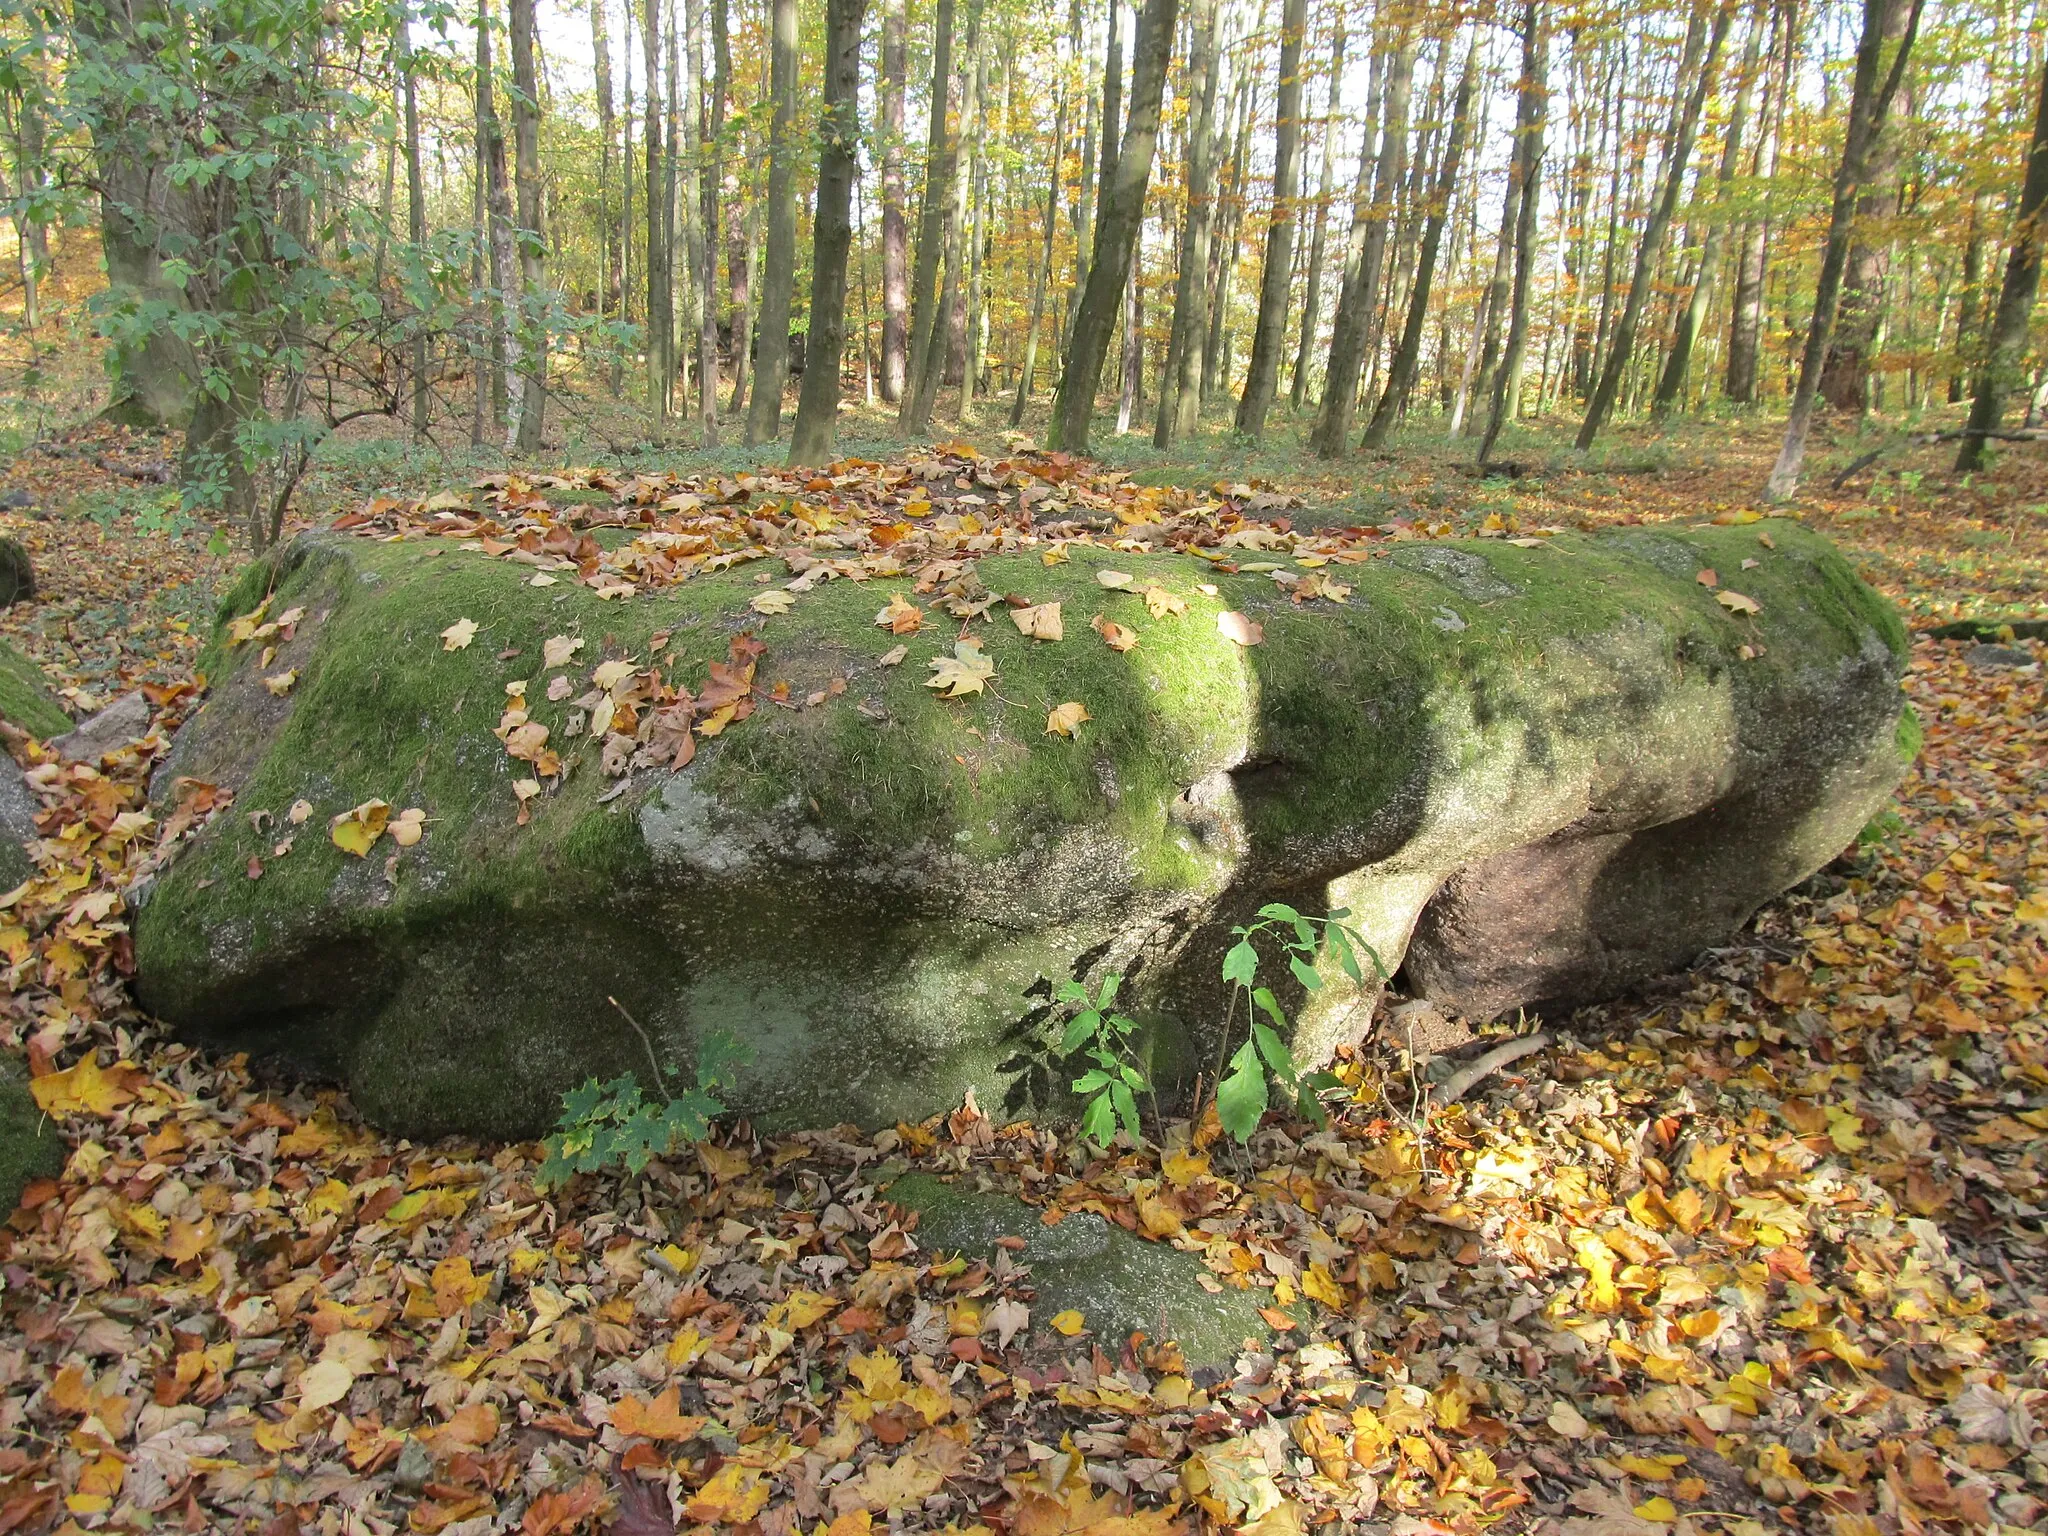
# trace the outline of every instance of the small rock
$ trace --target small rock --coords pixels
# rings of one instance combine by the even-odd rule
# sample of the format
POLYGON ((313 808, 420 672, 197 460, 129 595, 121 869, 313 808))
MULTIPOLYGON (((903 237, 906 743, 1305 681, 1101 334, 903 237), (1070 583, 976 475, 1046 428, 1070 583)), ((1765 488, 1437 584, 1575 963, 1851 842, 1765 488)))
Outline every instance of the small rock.
POLYGON ((10 537, 0 537, 0 609, 34 598, 36 590, 34 570, 28 550, 17 540, 10 537))
POLYGON ((149 727, 152 712, 147 699, 139 690, 120 697, 71 731, 51 741, 49 745, 65 759, 91 762, 143 735, 149 727))
POLYGON ((34 818, 41 808, 39 801, 27 784, 21 769, 10 754, 0 750, 0 889, 11 889, 29 876, 34 870, 24 845, 37 837, 34 818))
POLYGON ((396 1488, 403 1493, 416 1496, 422 1492, 434 1473, 433 1457, 417 1439, 407 1438, 393 1469, 393 1478, 396 1488))
POLYGON ((1963 653, 1964 662, 1976 669, 1985 670, 2024 667, 2034 664, 2035 658, 2031 653, 2017 647, 1985 643, 1969 646, 1963 653))

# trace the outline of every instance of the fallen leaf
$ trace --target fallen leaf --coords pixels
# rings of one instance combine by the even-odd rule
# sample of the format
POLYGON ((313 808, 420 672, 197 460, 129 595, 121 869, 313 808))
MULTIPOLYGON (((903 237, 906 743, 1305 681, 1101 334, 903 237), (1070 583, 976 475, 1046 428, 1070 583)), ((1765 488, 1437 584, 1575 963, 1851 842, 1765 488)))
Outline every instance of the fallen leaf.
POLYGON ((1753 599, 1736 591, 1724 589, 1715 593, 1716 599, 1720 604, 1733 612, 1745 614, 1756 614, 1761 612, 1761 605, 1753 599))
POLYGON ((924 685, 941 691, 941 697, 956 698, 971 694, 980 694, 994 675, 994 663, 978 646, 965 641, 957 642, 952 655, 933 659, 929 664, 934 674, 924 685))
POLYGON ((1219 632, 1227 639, 1241 647, 1255 646, 1263 642, 1263 627, 1240 612, 1227 610, 1217 614, 1217 625, 1219 632))
POLYGON ((1091 626, 1112 649, 1120 653, 1131 651, 1140 641, 1136 632, 1099 614, 1091 620, 1091 626))
POLYGON ((334 817, 330 826, 330 838, 337 847, 359 858, 366 857, 387 826, 391 809, 388 803, 378 799, 372 799, 334 817))
POLYGON ((1157 585, 1149 585, 1143 589, 1141 595, 1152 617, 1156 619, 1184 614, 1189 606, 1186 601, 1170 591, 1157 585))
POLYGON ((794 607, 795 599, 793 594, 783 589, 771 589, 757 594, 750 600, 749 606, 753 611, 765 615, 779 615, 788 613, 794 607))
POLYGON ((282 697, 289 693, 300 675, 296 668, 264 678, 264 685, 273 696, 282 697))
POLYGON ((1064 637, 1060 602, 1043 604, 1010 609, 1010 616, 1023 636, 1042 641, 1059 641, 1064 637))
POLYGON ((585 643, 582 638, 565 635, 557 635, 545 640, 543 647, 543 669, 551 669, 568 664, 585 643))
POLYGON ((389 823, 388 830, 394 842, 402 847, 411 847, 418 843, 423 832, 424 812, 421 808, 407 808, 389 823))
POLYGON ((1077 736, 1079 727, 1084 722, 1092 718, 1080 703, 1071 701, 1058 706, 1048 713, 1045 733, 1072 738, 1077 736))
POLYGON ((907 656, 907 646, 898 645, 883 654, 878 660, 878 664, 885 667, 893 667, 899 665, 907 656))
POLYGON ((356 1375, 339 1359, 324 1359, 307 1368, 298 1378, 300 1411, 317 1410, 339 1401, 349 1393, 356 1375))
POLYGON ((478 630, 477 624, 471 619, 463 618, 442 631, 441 636, 446 651, 452 651, 468 647, 478 630))
POLYGON ((1075 1337, 1085 1329, 1085 1318, 1083 1313, 1074 1309, 1066 1309, 1056 1314, 1050 1321, 1050 1325, 1063 1336, 1075 1337))
POLYGON ((874 623, 899 636, 914 634, 922 628, 924 611, 898 594, 891 597, 889 604, 877 613, 874 623))

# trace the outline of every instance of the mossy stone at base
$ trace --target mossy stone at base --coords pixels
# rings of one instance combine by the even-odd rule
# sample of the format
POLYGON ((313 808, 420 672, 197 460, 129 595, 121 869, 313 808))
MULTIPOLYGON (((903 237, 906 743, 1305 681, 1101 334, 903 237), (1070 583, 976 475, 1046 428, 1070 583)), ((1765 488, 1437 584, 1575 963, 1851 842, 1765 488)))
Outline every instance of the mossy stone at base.
POLYGON ((884 1191, 890 1201, 920 1213, 914 1236, 926 1252, 959 1252, 968 1258, 992 1260, 999 1237, 1023 1238, 1025 1246, 1010 1257, 1028 1268, 1037 1295, 1030 1308, 1034 1333, 1052 1337, 1049 1319, 1066 1310, 1080 1311, 1093 1337, 1113 1356, 1132 1332, 1142 1332, 1154 1342, 1177 1342, 1191 1369, 1227 1369, 1243 1349, 1263 1347, 1272 1334, 1260 1315, 1256 1291, 1229 1288, 1213 1294, 1200 1283, 1210 1272, 1197 1256, 1132 1234, 1092 1213, 1069 1214, 1055 1226, 1045 1226, 1037 1209, 1011 1196, 970 1190, 915 1172, 899 1178, 884 1191))
POLYGON ((46 739, 71 729, 72 721, 52 692, 37 665, 6 641, 0 639, 0 717, 36 737, 46 739))
POLYGON ((57 1176, 64 1164, 67 1151, 54 1123, 45 1117, 28 1090, 21 1067, 11 1057, 0 1057, 0 1220, 15 1209, 27 1184, 33 1179, 57 1176))
MULTIPOLYGON (((581 1079, 687 1066, 708 1034, 728 1029, 753 1050, 726 1103, 764 1128, 916 1120, 976 1095, 991 1114, 1059 1117, 1073 1108, 1059 1062, 1061 984, 1119 974, 1163 1099, 1190 1091, 1229 1014, 1220 966, 1235 927, 1274 900, 1314 913, 1345 906, 1388 968, 1473 1016, 1526 1002, 1592 1001, 1688 961, 1846 847, 1897 783, 1903 628, 1823 538, 1778 523, 1562 535, 1529 549, 1500 541, 1399 545, 1391 556, 1332 566, 1350 600, 1298 604, 1269 576, 1170 551, 1072 546, 978 556, 987 589, 1065 605, 1065 640, 1029 639, 1000 611, 972 627, 996 673, 984 695, 942 700, 925 682, 958 635, 949 621, 902 639, 873 620, 917 575, 815 584, 771 617, 750 606, 779 574, 764 560, 609 602, 573 579, 535 588, 532 567, 435 540, 305 536, 254 567, 226 600, 201 668, 214 683, 156 777, 161 805, 187 777, 235 794, 134 903, 138 995, 185 1036, 349 1084, 364 1115, 399 1134, 540 1135, 581 1079), (610 778, 578 696, 607 659, 697 691, 743 629, 763 642, 755 714, 699 744, 688 767, 610 778), (425 812, 424 838, 354 858, 327 836, 330 818, 372 798, 425 812), (565 766, 522 816, 514 785, 529 772, 492 732, 516 695, 565 766), (230 623, 264 602, 295 623, 271 645, 234 643, 230 623), (1696 577, 1734 571, 1757 613, 1732 614, 1696 577), (1077 739, 1047 732, 1048 713, 1071 701, 1089 715, 1077 739), (1095 615, 1139 634, 1124 654, 1092 632, 1095 615), (574 664, 545 664, 556 636, 582 642, 574 664), (1238 646, 1232 612, 1262 626, 1262 644, 1238 646), (1140 591, 1155 584, 1180 600, 1156 615, 1140 591)), ((1313 997, 1266 956, 1306 1060, 1360 1037, 1378 995, 1327 965, 1313 997)))

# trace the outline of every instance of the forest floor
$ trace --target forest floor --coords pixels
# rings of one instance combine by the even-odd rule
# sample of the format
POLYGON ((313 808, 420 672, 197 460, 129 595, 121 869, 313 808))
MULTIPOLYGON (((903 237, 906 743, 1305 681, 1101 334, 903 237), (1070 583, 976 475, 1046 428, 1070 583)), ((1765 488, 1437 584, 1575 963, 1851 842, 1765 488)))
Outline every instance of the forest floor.
MULTIPOLYGON (((638 1178, 585 1179, 546 1201, 533 1193, 536 1146, 398 1142, 362 1125, 343 1096, 315 1085, 284 1089, 165 1037, 128 1000, 119 892, 159 832, 137 820, 149 751, 62 781, 49 817, 72 862, 15 903, 4 1016, 70 1151, 63 1177, 34 1185, 0 1239, 0 1529, 653 1533, 727 1524, 761 1536, 984 1527, 1000 1536, 1144 1536, 1217 1523, 1279 1536, 1338 1520, 1396 1533, 1535 1529, 1573 1536, 2036 1530, 2048 1523, 2048 1187, 2048 726, 2039 641, 1991 649, 1921 637, 1905 684, 1927 734, 1890 817, 1726 947, 1629 999, 1547 1022, 1558 1041, 1445 1111, 1415 1114, 1417 1062, 1391 1040, 1369 1040, 1343 1067, 1353 1092, 1329 1133, 1267 1131, 1246 1161, 1172 1128, 1168 1146, 1090 1160, 1047 1131, 957 1115, 881 1133, 759 1138, 740 1126, 638 1178), (1218 1378, 1186 1371, 1169 1346, 1079 1332, 1052 1351, 1007 1337, 1029 1279, 921 1251, 876 1185, 906 1166, 1019 1193, 1054 1219, 1083 1210, 1204 1255, 1220 1284, 1259 1286, 1278 1339, 1218 1378)), ((0 622, 80 710, 146 680, 170 723, 236 551, 179 512, 164 483, 174 444, 116 433, 45 431, 0 467, 0 528, 32 547, 43 590, 0 622)), ((1621 432, 1586 466, 1548 429, 1514 435, 1515 478, 1475 479, 1457 447, 1416 435, 1387 457, 1332 466, 1210 435, 1170 457, 1112 438, 1105 462, 1154 484, 1263 479, 1308 498, 1312 517, 1452 524, 1696 520, 1751 503, 1775 440, 1767 422, 1621 432)), ((1902 444, 1894 424, 1821 443, 1799 515, 1835 536, 1919 627, 1963 615, 2048 616, 2048 452, 2023 446, 1966 485, 1945 470, 1951 447, 1902 444), (1880 442, 1895 447, 1837 492, 1828 477, 1880 442)), ((380 490, 454 484, 486 462, 368 435, 335 445, 300 509, 320 521, 380 490)), ((849 453, 896 454, 879 418, 853 412, 849 453)), ((595 439, 566 441, 551 464, 600 460, 595 439)))

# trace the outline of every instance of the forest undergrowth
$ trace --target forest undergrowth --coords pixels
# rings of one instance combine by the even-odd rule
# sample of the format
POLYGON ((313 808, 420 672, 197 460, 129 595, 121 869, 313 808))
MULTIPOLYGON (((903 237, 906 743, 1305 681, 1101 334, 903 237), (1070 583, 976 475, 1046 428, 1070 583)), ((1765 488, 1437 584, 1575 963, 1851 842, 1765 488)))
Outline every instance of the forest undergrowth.
MULTIPOLYGON (((410 1144, 367 1129, 334 1091, 273 1081, 164 1037, 130 1001, 122 892, 183 830, 146 815, 144 779, 193 692, 190 672, 233 555, 159 493, 164 442, 99 431, 44 439, 0 476, 0 527, 32 548, 43 590, 0 622, 81 708, 146 682, 158 733, 105 765, 40 770, 57 870, 29 882, 0 917, 12 985, 0 1023, 70 1153, 62 1177, 34 1185, 0 1241, 0 1530, 567 1532, 971 1530, 1137 1536, 1227 1525, 1277 1536, 1343 1520, 1397 1533, 1541 1529, 1581 1536, 2040 1529, 2048 1517, 2048 1261, 2042 1152, 2048 1117, 2048 737, 2039 642, 1916 641, 1906 687, 1927 734, 1892 815, 1723 950, 1625 1001, 1547 1021, 1557 1041, 1444 1110, 1416 1113, 1419 1061, 1375 1038, 1338 1063, 1348 1094, 1328 1130, 1273 1124, 1240 1155, 1204 1124, 1167 1126, 1164 1147, 1094 1157, 1059 1126, 993 1125, 969 1106, 921 1125, 769 1137, 732 1125, 686 1156, 536 1194, 537 1145, 410 1144), (925 1250, 883 1186, 907 1168, 1020 1194, 1052 1223, 1086 1211, 1204 1257, 1216 1285, 1257 1287, 1273 1332, 1222 1374, 1189 1371, 1169 1344, 1037 1315, 1028 1272, 925 1250)), ((1169 460, 1135 449, 1111 459, 1147 482, 1262 475, 1346 522, 1365 509, 1467 531, 1711 516, 1752 502, 1772 432, 1736 421, 1671 444, 1630 432, 1602 467, 1576 469, 1544 434, 1503 442, 1516 475, 1477 480, 1439 444, 1304 475, 1275 447, 1250 460, 1205 437, 1169 460)), ((2048 561, 2048 460, 2027 447, 1965 486, 1906 444, 1835 491, 1817 474, 1801 513, 1841 541, 1919 627, 1964 615, 2041 614, 2048 561)), ((400 450, 355 444, 308 488, 304 515, 324 518, 393 479, 400 450)))

